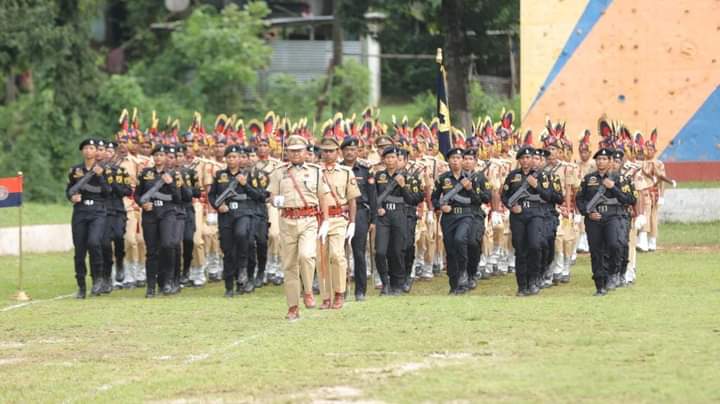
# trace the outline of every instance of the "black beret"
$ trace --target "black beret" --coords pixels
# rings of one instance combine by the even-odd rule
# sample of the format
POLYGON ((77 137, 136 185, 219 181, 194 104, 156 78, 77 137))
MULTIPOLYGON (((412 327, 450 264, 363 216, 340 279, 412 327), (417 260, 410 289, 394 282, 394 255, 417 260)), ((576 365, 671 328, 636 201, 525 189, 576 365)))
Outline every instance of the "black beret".
POLYGON ((163 144, 159 144, 155 146, 151 153, 153 155, 159 152, 167 153, 171 152, 169 150, 169 146, 163 144))
POLYGON ((224 156, 225 155, 226 156, 231 153, 246 154, 248 154, 248 149, 245 147, 241 145, 231 145, 225 148, 224 156))
POLYGON ((397 147, 393 146, 388 146, 384 148, 382 152, 382 157, 384 157, 389 154, 399 154, 401 149, 397 147))
POLYGON ((113 141, 109 141, 106 143, 106 147, 109 148, 116 149, 118 145, 117 142, 113 141))
POLYGON ((519 159, 524 156, 532 156, 534 153, 534 148, 530 146, 523 146, 517 151, 516 155, 516 159, 520 160, 519 159))
POLYGON ((600 156, 606 156, 604 157, 612 158, 613 154, 613 150, 609 148, 601 148, 595 153, 593 157, 594 159, 600 156))
POLYGON ((614 151, 613 158, 618 160, 622 160, 624 156, 624 154, 623 150, 619 149, 617 149, 614 151))
POLYGON ((79 146, 79 150, 81 150, 86 146, 88 145, 97 146, 97 142, 95 139, 89 138, 82 141, 79 146))
POLYGON ((464 149, 460 148, 450 148, 452 149, 448 150, 445 156, 448 161, 450 157, 454 155, 463 156, 464 154, 464 149))
POLYGON ((406 160, 408 158, 409 154, 408 150, 404 148, 399 148, 398 153, 398 155, 402 155, 406 160))
POLYGON ((99 139, 97 140, 96 141, 96 146, 99 147, 105 147, 107 146, 107 142, 105 140, 99 139))
POLYGON ((174 146, 176 147, 177 152, 183 153, 187 150, 187 146, 183 144, 178 144, 174 146))
POLYGON ((341 150, 347 147, 355 147, 359 146, 359 140, 356 138, 350 137, 346 137, 340 146, 341 150))
POLYGON ((473 148, 468 148, 470 149, 466 149, 463 153, 463 156, 469 156, 476 157, 477 155, 477 149, 473 148))
POLYGON ((546 149, 542 149, 538 148, 539 149, 534 149, 534 155, 544 157, 549 157, 551 153, 550 152, 550 151, 546 149))

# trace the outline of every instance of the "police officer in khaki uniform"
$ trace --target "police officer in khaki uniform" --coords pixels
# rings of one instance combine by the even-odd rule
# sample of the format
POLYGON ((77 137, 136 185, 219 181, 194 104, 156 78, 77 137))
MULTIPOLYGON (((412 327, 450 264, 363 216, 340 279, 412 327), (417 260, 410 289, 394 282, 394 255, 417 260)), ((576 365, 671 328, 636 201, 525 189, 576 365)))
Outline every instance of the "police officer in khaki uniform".
MULTIPOLYGON (((312 279, 315 266, 316 238, 326 241, 329 228, 329 213, 326 200, 329 189, 322 179, 322 171, 320 166, 304 162, 304 154, 308 143, 303 137, 294 135, 288 138, 286 148, 289 162, 277 168, 271 175, 269 189, 273 205, 280 209, 280 218, 279 223, 282 267, 285 277, 285 291, 288 307, 287 319, 293 321, 299 319, 300 273, 307 279, 312 279), (323 223, 318 227, 318 216, 323 223)), ((312 292, 304 294, 304 304, 309 308, 314 306, 312 292)))
POLYGON ((319 268, 319 282, 322 301, 320 309, 342 309, 346 289, 347 261, 345 257, 345 240, 351 242, 355 232, 355 225, 354 221, 357 210, 356 200, 361 194, 352 170, 348 167, 338 164, 339 144, 334 138, 325 138, 321 142, 319 147, 321 151, 322 161, 322 176, 330 191, 328 200, 329 226, 327 241, 321 244, 321 262, 319 268))

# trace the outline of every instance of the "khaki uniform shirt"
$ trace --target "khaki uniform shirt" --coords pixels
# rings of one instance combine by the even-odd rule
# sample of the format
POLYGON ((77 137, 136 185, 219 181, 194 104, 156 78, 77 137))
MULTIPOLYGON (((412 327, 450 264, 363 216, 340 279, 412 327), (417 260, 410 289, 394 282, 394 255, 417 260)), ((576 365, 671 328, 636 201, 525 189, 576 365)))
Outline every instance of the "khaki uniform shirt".
POLYGON ((323 178, 329 186, 329 191, 328 205, 340 207, 346 205, 351 200, 360 196, 360 191, 355 178, 354 174, 350 168, 339 164, 335 164, 331 167, 323 166, 323 178))
POLYGON ((300 165, 295 165, 287 163, 280 166, 273 171, 270 177, 269 192, 275 196, 284 196, 283 208, 301 208, 309 206, 319 206, 319 196, 323 196, 329 192, 328 186, 322 179, 322 173, 319 165, 308 163, 304 163, 300 165), (295 179, 294 183, 291 176, 295 179))

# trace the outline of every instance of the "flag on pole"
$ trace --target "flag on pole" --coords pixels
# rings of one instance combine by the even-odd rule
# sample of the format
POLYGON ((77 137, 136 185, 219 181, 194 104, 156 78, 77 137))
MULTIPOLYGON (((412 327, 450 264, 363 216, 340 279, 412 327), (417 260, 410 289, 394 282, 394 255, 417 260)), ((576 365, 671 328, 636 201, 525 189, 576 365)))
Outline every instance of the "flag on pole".
POLYGON ((14 177, 0 178, 0 208, 15 207, 21 206, 22 202, 23 183, 21 175, 14 177))
POLYGON ((439 123, 438 126, 438 145, 440 153, 444 155, 452 148, 451 135, 450 136, 451 127, 447 93, 447 82, 446 71, 443 62, 442 48, 437 48, 436 61, 439 67, 437 78, 437 115, 439 123))

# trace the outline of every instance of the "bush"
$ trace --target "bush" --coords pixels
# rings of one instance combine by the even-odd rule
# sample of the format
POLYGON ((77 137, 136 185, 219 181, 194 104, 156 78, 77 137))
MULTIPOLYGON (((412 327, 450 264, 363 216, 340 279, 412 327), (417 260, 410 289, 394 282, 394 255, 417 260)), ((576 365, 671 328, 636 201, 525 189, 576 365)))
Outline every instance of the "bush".
POLYGON ((319 91, 319 84, 315 81, 311 81, 304 83, 298 83, 293 76, 286 74, 277 74, 270 77, 268 85, 268 90, 263 98, 267 109, 271 110, 282 116, 286 116, 293 120, 312 115, 315 109, 315 104, 319 91))

